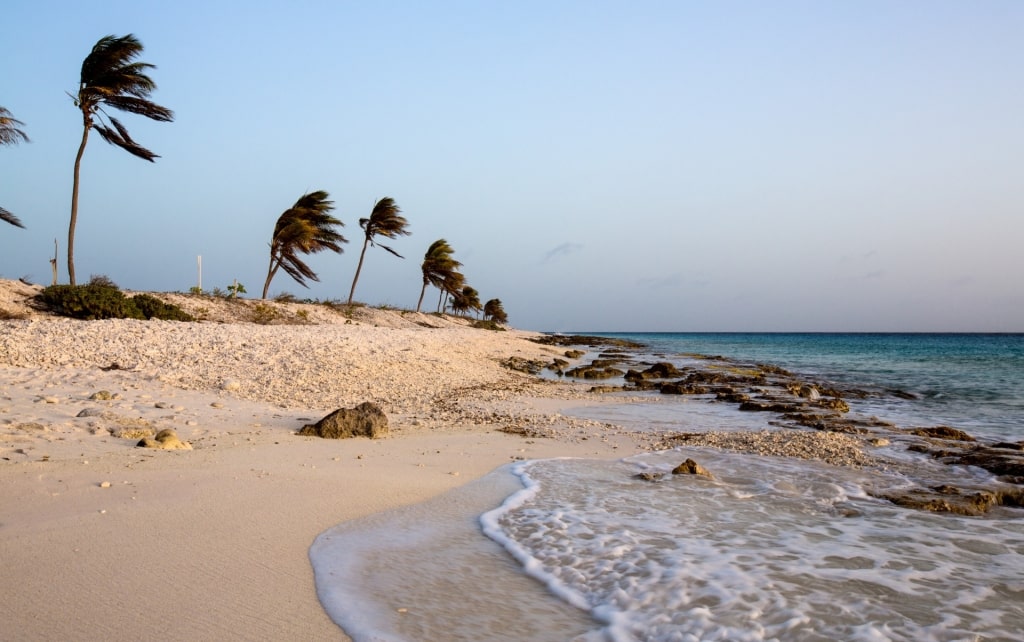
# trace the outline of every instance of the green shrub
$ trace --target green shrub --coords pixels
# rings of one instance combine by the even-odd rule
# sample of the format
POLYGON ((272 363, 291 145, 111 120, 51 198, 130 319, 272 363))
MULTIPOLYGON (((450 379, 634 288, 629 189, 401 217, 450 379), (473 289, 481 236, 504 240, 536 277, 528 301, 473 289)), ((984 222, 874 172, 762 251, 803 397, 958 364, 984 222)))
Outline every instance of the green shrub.
POLYGON ((196 320, 183 310, 178 305, 169 304, 155 297, 145 293, 141 293, 135 295, 131 300, 146 319, 154 319, 180 321, 190 322, 196 320))
POLYGON ((50 286, 43 289, 39 297, 44 304, 59 315, 86 320, 117 318, 131 318, 140 319, 144 318, 141 312, 116 286, 105 282, 93 281, 83 286, 60 285, 50 286))
POLYGON ((39 296, 39 300, 55 313, 64 316, 86 320, 129 318, 130 319, 142 319, 155 318, 169 320, 191 321, 193 319, 177 306, 169 305, 147 294, 139 294, 132 298, 127 297, 108 279, 94 277, 89 283, 83 286, 57 285, 44 288, 39 296))

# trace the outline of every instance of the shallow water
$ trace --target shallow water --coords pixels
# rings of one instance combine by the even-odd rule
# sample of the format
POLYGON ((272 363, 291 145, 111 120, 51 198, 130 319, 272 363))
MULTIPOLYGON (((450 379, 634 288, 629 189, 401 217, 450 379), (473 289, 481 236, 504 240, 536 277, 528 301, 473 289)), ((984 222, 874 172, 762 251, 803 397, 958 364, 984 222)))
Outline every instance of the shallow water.
POLYGON ((900 482, 876 479, 884 473, 850 471, 804 462, 690 449, 635 457, 625 461, 553 460, 524 463, 516 468, 527 487, 483 519, 487 534, 503 544, 531 574, 569 602, 588 609, 605 624, 603 633, 613 640, 1014 640, 1024 628, 1024 523, 1007 510, 1001 518, 981 520, 905 510, 867 496, 865 486, 900 482), (715 473, 716 480, 674 475, 654 484, 631 477, 640 470, 667 471, 691 455, 715 473))
MULTIPOLYGON (((641 455, 620 461, 565 459, 528 462, 428 504, 345 524, 321 536, 311 551, 321 600, 334 620, 359 640, 826 640, 1019 640, 1024 629, 1024 510, 999 507, 983 519, 908 510, 871 496, 872 491, 910 486, 915 481, 948 474, 950 469, 895 442, 879 451, 900 465, 859 471, 810 462, 691 448, 641 455), (639 471, 666 472, 690 456, 712 471, 716 479, 668 475, 656 484, 634 478, 639 471)), ((990 441, 1024 439, 1024 335, 623 335, 652 345, 639 359, 689 365, 695 353, 726 356, 744 363, 773 363, 811 380, 867 390, 872 396, 850 401, 854 413, 878 416, 902 426, 953 425, 990 441), (896 398, 892 389, 913 393, 917 399, 896 398)), ((698 397, 652 396, 649 402, 595 405, 569 413, 648 432, 759 430, 771 427, 769 413, 748 413, 698 397)), ((963 481, 990 482, 992 477, 980 469, 960 468, 963 481)))
POLYGON ((589 641, 596 622, 584 611, 564 603, 521 572, 517 564, 496 543, 480 534, 478 515, 498 505, 506 497, 522 487, 507 466, 479 480, 427 502, 343 523, 320 535, 309 550, 319 598, 330 617, 356 641, 496 640, 589 641))

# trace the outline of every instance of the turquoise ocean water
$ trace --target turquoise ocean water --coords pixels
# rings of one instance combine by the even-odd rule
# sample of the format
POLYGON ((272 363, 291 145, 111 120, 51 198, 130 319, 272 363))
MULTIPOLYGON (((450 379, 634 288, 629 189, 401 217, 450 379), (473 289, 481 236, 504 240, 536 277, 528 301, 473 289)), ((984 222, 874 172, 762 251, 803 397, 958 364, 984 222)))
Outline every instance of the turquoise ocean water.
MULTIPOLYGON (((430 537, 433 508, 412 518, 399 512, 367 527, 352 523, 322 536, 312 554, 321 598, 329 612, 361 640, 458 639, 501 640, 542 639, 689 641, 712 640, 904 641, 1021 640, 1024 629, 1024 509, 1000 508, 984 517, 967 517, 905 509, 873 496, 871 489, 914 485, 915 469, 939 465, 896 444, 877 453, 903 465, 853 470, 812 462, 687 447, 615 460, 564 459, 521 462, 502 473, 516 481, 488 506, 465 506, 481 514, 473 543, 495 548, 472 564, 489 570, 481 580, 452 562, 461 558, 450 535, 430 537), (365 602, 365 586, 354 579, 362 562, 349 553, 351 541, 374 541, 381 528, 404 543, 380 554, 398 566, 421 551, 435 551, 416 572, 376 575, 378 595, 441 578, 466 582, 469 595, 482 596, 469 615, 441 594, 432 607, 421 594, 423 635, 412 634, 378 597, 365 602), (525 607, 514 616, 521 622, 533 613, 530 627, 509 626, 501 594, 488 603, 484 586, 503 586, 500 573, 531 577, 542 590, 544 609, 525 607), (655 484, 634 478, 635 472, 667 472, 686 457, 694 457, 714 473, 715 479, 671 477, 655 484), (559 607, 586 616, 583 621, 553 618, 546 609, 559 607), (347 568, 329 577, 324 568, 347 568), (352 620, 355 613, 380 615, 352 620), (483 564, 489 554, 497 567, 483 564)), ((643 343, 640 359, 688 364, 699 354, 780 366, 806 379, 867 391, 865 398, 850 400, 851 412, 878 416, 902 427, 946 425, 962 429, 985 441, 1024 441, 1024 335, 896 334, 609 334, 643 343)), ((667 398, 652 392, 650 401, 581 408, 575 414, 645 430, 761 430, 767 426, 762 416, 696 398, 667 398)), ((998 484, 992 475, 980 469, 960 467, 963 483, 998 484)), ((507 589, 528 602, 526 589, 507 589)))

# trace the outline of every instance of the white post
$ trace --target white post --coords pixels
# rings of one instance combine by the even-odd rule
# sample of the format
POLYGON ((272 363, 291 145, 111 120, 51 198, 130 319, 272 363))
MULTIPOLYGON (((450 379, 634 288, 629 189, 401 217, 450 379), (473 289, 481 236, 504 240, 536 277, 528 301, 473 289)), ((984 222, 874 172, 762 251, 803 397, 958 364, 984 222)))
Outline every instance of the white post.
POLYGON ((202 291, 202 262, 201 255, 197 255, 198 275, 198 287, 200 294, 202 291))

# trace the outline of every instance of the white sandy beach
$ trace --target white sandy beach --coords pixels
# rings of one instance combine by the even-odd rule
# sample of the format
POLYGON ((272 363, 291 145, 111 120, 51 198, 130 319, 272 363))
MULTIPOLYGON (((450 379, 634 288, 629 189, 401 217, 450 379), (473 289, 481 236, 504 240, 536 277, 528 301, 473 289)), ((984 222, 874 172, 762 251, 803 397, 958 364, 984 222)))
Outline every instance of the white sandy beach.
POLYGON ((312 306, 280 306, 285 316, 305 308, 304 324, 261 325, 232 321, 239 304, 180 297, 210 320, 200 323, 119 320, 83 322, 47 316, 24 306, 34 288, 3 280, 0 308, 18 318, 0 321, 0 560, 0 638, 7 640, 73 639, 106 640, 345 639, 318 602, 307 551, 317 535, 342 521, 426 500, 481 476, 512 459, 570 455, 608 457, 628 455, 638 447, 632 439, 598 424, 559 416, 560 408, 586 403, 581 387, 544 381, 504 368, 498 361, 511 356, 550 360, 562 351, 525 340, 531 333, 487 331, 431 315, 361 309, 351 318, 312 306), (365 401, 377 402, 389 416, 392 434, 386 439, 327 440, 296 436, 294 431, 338 408, 365 401), (193 449, 167 451, 137 448, 133 430, 173 428, 193 449), (497 431, 510 426, 551 435, 533 439, 497 431), (99 391, 112 393, 110 401, 90 398, 99 391))

